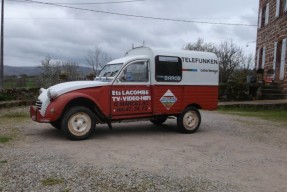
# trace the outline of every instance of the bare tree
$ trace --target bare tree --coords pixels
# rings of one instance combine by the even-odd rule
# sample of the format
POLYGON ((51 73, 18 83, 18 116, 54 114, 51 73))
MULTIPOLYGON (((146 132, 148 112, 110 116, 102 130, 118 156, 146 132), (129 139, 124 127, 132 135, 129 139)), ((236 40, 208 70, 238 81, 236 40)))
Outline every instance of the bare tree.
POLYGON ((218 58, 219 62, 220 75, 219 80, 220 78, 220 83, 226 83, 232 76, 233 72, 242 65, 243 65, 244 58, 244 54, 243 53, 242 48, 241 48, 235 44, 234 44, 232 40, 228 41, 224 41, 217 47, 216 52, 215 52, 218 58))
POLYGON ((247 81, 247 76, 251 76, 254 75, 253 66, 254 62, 254 58, 252 54, 248 54, 250 55, 246 55, 243 57, 243 61, 239 68, 235 69, 232 75, 232 79, 236 82, 241 83, 245 83, 243 82, 247 81))
POLYGON ((202 51, 215 52, 216 48, 215 44, 211 43, 206 43, 203 38, 198 38, 196 42, 192 43, 188 43, 183 49, 188 50, 198 51, 202 51))
POLYGON ((40 68, 41 72, 37 77, 37 81, 39 82, 40 86, 47 87, 48 87, 57 83, 58 83, 58 81, 60 73, 59 67, 60 67, 58 62, 53 62, 50 56, 47 56, 46 58, 41 61, 41 65, 40 68))
POLYGON ((94 74, 96 75, 99 70, 109 61, 112 60, 110 56, 100 47, 102 46, 96 45, 94 48, 94 49, 89 50, 88 54, 86 58, 86 62, 87 62, 90 67, 91 65, 94 74))
POLYGON ((61 61, 61 74, 65 74, 67 78, 66 80, 78 80, 80 75, 78 70, 79 66, 76 62, 70 61, 61 61))
POLYGON ((75 62, 69 61, 52 60, 50 56, 47 56, 46 58, 41 61, 41 65, 40 67, 41 73, 37 76, 37 80, 40 86, 45 87, 49 87, 55 84, 59 83, 63 81, 64 80, 60 78, 63 73, 66 77, 65 80, 77 80, 78 76, 78 66, 75 62))

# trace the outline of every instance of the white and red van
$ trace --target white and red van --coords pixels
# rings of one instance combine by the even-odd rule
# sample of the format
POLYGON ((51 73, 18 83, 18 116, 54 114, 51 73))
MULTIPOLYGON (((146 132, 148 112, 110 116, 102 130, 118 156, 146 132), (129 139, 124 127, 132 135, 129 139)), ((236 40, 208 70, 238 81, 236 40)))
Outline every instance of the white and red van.
POLYGON ((209 110, 213 110, 217 109, 218 94, 218 76, 219 70, 217 58, 214 53, 189 51, 173 51, 154 49, 147 47, 140 47, 127 51, 125 57, 111 61, 104 66, 99 75, 92 81, 81 81, 67 82, 55 85, 47 89, 40 88, 40 94, 35 106, 30 106, 30 113, 32 120, 42 123, 49 123, 56 128, 61 129, 68 138, 76 140, 86 139, 91 135, 97 123, 107 123, 111 129, 113 122, 117 122, 125 120, 149 120, 155 124, 163 124, 169 116, 177 117, 177 126, 182 132, 189 133, 193 133, 199 128, 201 121, 201 117, 199 109, 209 110))

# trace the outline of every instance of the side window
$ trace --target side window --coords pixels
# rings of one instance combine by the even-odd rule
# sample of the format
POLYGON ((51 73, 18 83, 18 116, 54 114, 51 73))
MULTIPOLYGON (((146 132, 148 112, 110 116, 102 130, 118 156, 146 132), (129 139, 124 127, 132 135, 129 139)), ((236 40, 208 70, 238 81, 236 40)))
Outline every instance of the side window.
POLYGON ((124 70, 119 79, 122 82, 148 82, 149 78, 148 67, 148 63, 146 62, 140 61, 142 62, 137 62, 129 64, 124 70))
POLYGON ((165 56, 156 56, 155 59, 155 77, 156 81, 161 82, 180 82, 182 79, 182 62, 181 58, 177 57, 165 56))

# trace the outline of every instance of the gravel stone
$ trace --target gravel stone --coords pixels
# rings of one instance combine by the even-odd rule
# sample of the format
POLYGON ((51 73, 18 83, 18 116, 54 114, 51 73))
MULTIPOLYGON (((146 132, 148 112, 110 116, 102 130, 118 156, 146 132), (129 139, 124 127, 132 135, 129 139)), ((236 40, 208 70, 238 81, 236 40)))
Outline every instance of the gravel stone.
POLYGON ((179 134, 174 120, 168 120, 163 126, 156 126, 148 122, 140 122, 115 124, 113 130, 109 130, 107 125, 98 125, 94 134, 89 140, 81 141, 71 141, 66 139, 60 131, 47 124, 40 124, 33 122, 23 114, 28 113, 28 108, 14 108, 0 111, 0 135, 9 135, 13 137, 12 141, 0 145, 0 191, 89 191, 110 192, 125 191, 129 192, 140 191, 204 192, 263 191, 287 191, 287 144, 286 140, 287 132, 287 125, 258 119, 226 115, 215 112, 201 111, 203 122, 198 132, 194 134, 179 134))

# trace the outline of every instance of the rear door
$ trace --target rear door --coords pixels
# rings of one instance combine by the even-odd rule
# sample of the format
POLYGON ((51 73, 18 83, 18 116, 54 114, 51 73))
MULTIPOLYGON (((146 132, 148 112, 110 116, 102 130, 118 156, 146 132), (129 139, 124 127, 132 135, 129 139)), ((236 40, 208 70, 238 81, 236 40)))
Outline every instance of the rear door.
POLYGON ((150 77, 149 62, 146 60, 138 60, 130 63, 126 65, 117 78, 114 83, 111 87, 111 114, 113 119, 122 118, 131 118, 137 116, 148 116, 152 114, 152 99, 150 83, 150 77))
POLYGON ((182 111, 182 103, 183 99, 184 87, 182 84, 183 77, 182 72, 183 74, 183 66, 181 58, 176 56, 169 56, 159 55, 155 57, 155 79, 156 83, 153 87, 153 113, 156 115, 162 115, 177 114, 182 111))

